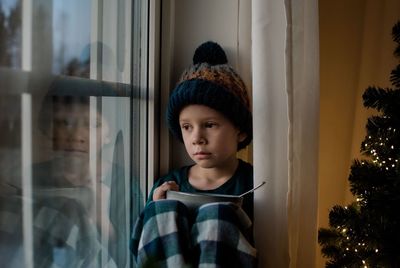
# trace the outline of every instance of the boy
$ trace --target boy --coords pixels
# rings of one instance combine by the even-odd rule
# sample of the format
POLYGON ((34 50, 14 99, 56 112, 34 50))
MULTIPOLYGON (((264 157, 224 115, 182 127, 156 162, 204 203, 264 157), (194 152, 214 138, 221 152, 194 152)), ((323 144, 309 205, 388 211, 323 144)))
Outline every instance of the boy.
POLYGON ((193 65, 183 73, 180 81, 170 97, 167 113, 168 126, 175 137, 183 141, 187 152, 195 164, 173 171, 156 182, 150 194, 148 202, 135 227, 133 238, 132 249, 139 266, 152 262, 161 267, 199 266, 204 265, 227 267, 254 267, 256 260, 256 251, 252 245, 253 195, 249 195, 244 198, 242 209, 230 203, 214 203, 201 206, 194 216, 189 215, 187 208, 177 200, 165 200, 167 190, 236 195, 240 195, 253 187, 253 170, 252 166, 236 157, 237 151, 247 146, 252 141, 252 118, 249 98, 243 81, 227 62, 225 52, 217 43, 207 42, 198 47, 193 58, 193 65))

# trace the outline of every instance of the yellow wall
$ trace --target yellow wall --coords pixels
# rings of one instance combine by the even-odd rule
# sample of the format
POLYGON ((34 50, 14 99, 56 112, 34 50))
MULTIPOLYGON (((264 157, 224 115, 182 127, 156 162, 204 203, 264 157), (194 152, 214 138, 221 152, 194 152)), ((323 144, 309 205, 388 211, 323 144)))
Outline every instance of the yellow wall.
POLYGON ((328 226, 328 211, 336 203, 344 204, 347 177, 350 165, 350 156, 352 143, 356 95, 358 82, 363 13, 362 0, 344 1, 320 1, 320 130, 319 173, 320 180, 319 189, 319 226, 328 226))

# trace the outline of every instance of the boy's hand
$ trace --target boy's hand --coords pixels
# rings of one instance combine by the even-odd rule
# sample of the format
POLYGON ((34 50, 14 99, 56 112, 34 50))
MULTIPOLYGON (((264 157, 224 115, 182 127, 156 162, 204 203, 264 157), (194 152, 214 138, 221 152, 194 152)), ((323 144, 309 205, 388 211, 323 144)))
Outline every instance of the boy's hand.
POLYGON ((153 201, 154 201, 167 198, 166 197, 166 192, 169 190, 179 191, 179 188, 178 183, 177 185, 175 181, 169 181, 165 182, 154 190, 153 195, 153 201))

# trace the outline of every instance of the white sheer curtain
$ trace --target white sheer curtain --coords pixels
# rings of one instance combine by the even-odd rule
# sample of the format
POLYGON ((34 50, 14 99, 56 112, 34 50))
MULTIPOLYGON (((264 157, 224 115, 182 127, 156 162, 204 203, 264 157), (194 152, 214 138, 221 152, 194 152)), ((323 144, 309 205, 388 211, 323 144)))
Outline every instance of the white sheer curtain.
POLYGON ((252 8, 253 98, 254 120, 254 153, 255 183, 267 179, 267 185, 255 193, 255 224, 256 244, 259 251, 260 267, 315 267, 315 257, 317 242, 317 211, 318 183, 317 179, 318 147, 319 76, 318 23, 318 11, 317 0, 288 0, 284 1, 274 0, 254 0, 252 8))

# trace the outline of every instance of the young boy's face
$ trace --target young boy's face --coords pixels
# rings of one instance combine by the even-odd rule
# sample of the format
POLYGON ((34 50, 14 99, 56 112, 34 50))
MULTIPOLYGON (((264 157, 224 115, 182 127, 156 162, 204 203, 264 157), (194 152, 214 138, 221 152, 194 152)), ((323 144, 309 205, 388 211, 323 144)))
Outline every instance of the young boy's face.
POLYGON ((189 105, 182 110, 179 117, 179 122, 181 127, 182 135, 186 150, 195 163, 202 167, 207 168, 222 167, 236 160, 236 156, 238 143, 242 141, 246 138, 246 134, 242 133, 221 113, 209 107, 201 105, 189 105))
MULTIPOLYGON (((96 131, 97 137, 102 137, 104 139, 108 137, 109 129, 108 124, 98 112, 96 112, 96 123, 90 124, 90 108, 88 103, 84 104, 76 102, 67 105, 65 104, 55 104, 53 113, 53 151, 64 151, 70 153, 80 153, 85 155, 89 153, 90 135, 90 131, 96 131), (101 136, 102 130, 105 135, 101 136)), ((95 150, 99 152, 105 140, 98 138, 95 150)))

